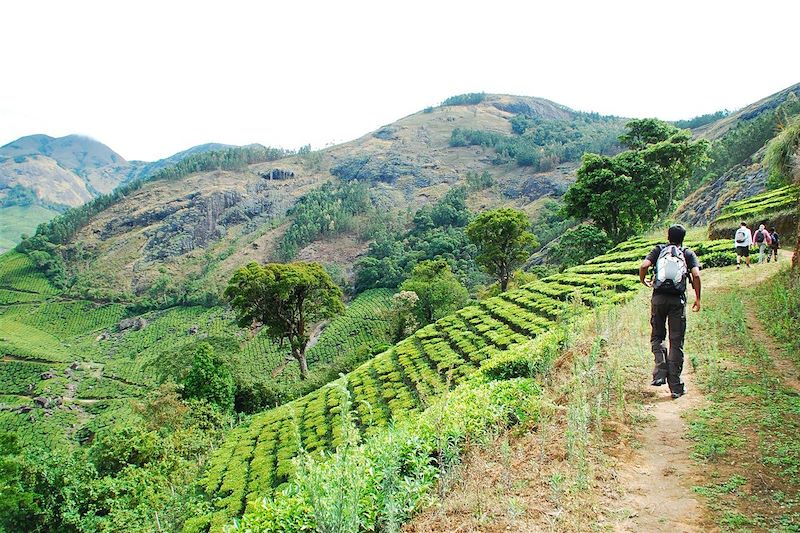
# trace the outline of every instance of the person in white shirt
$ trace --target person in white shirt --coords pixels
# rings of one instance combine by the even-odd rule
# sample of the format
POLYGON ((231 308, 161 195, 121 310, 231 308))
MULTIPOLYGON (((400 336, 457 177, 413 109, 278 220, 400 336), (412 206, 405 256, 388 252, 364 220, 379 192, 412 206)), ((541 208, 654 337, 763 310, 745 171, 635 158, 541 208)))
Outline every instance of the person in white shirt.
POLYGON ((753 238, 751 230, 747 226, 746 222, 741 222, 740 226, 736 231, 734 239, 734 243, 737 255, 737 269, 740 269, 741 261, 743 257, 747 267, 750 268, 750 248, 753 243, 753 238))

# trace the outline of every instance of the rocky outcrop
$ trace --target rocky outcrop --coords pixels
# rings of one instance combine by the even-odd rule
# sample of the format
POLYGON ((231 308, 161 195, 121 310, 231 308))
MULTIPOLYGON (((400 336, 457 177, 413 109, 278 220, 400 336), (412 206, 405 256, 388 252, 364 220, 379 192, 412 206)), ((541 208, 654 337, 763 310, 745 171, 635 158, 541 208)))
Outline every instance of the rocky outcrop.
POLYGON ((277 179, 278 180, 290 179, 295 177, 295 172, 287 169, 274 168, 267 171, 261 172, 259 175, 263 178, 269 180, 277 179))
POLYGON ((346 159, 331 168, 330 173, 346 181, 360 181, 368 183, 376 183, 380 182, 394 184, 401 176, 414 176, 416 187, 425 187, 438 181, 438 174, 425 170, 433 163, 428 159, 416 161, 410 161, 403 154, 389 152, 388 154, 362 155, 346 159))
POLYGON ((126 318, 121 320, 118 325, 118 331, 124 331, 130 329, 136 331, 143 329, 147 326, 147 321, 142 317, 135 317, 131 318, 126 318))
MULTIPOLYGON (((730 203, 756 195, 766 190, 767 171, 760 163, 749 163, 736 166, 712 182, 701 187, 690 195, 681 205, 675 213, 676 219, 689 225, 698 226, 706 225, 717 217, 723 208, 730 203)), ((760 161, 764 152, 760 151, 753 156, 754 160, 760 161)))
POLYGON ((519 181, 507 180, 503 191, 506 196, 512 198, 519 198, 523 197, 528 200, 535 200, 544 196, 557 197, 562 196, 571 183, 574 182, 574 173, 577 166, 571 163, 560 165, 550 172, 534 174, 519 181))

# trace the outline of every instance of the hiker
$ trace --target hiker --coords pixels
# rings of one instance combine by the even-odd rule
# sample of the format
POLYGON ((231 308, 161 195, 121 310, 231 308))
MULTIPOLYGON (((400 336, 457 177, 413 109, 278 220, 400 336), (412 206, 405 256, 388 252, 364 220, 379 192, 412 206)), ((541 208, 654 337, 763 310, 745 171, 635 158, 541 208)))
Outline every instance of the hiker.
POLYGON ((686 328, 686 289, 687 281, 694 287, 695 299, 692 309, 695 313, 701 309, 701 287, 699 262, 694 252, 682 246, 686 231, 682 225, 672 225, 668 231, 668 244, 656 245, 639 266, 640 281, 647 286, 654 288, 651 300, 651 346, 655 360, 655 365, 651 385, 656 386, 668 384, 672 398, 676 399, 687 392, 681 378, 684 357, 683 347, 686 328), (650 266, 654 266, 654 277, 649 280, 645 279, 650 266), (669 339, 668 350, 665 340, 669 339))
POLYGON ((776 263, 778 259, 778 255, 779 243, 780 239, 775 227, 774 226, 770 228, 770 233, 771 243, 769 253, 767 259, 768 263, 773 257, 776 263))
POLYGON ((754 243, 758 247, 759 253, 759 264, 763 264, 765 260, 765 252, 771 244, 771 240, 770 233, 766 229, 765 225, 761 224, 758 229, 753 236, 754 243))
POLYGON ((734 239, 734 244, 736 249, 737 271, 740 267, 742 258, 744 258, 747 267, 750 268, 750 248, 753 243, 751 230, 747 226, 746 222, 742 221, 740 226, 736 231, 734 239))

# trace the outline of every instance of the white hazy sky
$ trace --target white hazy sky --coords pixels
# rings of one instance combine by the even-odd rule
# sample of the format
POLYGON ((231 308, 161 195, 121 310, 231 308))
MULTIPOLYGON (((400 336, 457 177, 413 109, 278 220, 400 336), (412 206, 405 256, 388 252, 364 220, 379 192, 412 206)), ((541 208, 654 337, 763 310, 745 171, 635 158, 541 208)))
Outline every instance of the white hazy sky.
POLYGON ((647 1, 416 1, 193 1, 145 0, 63 1, 28 0, 1 3, 0 12, 0 145, 34 132, 58 136, 79 132, 99 140, 129 159, 155 160, 200 143, 262 144, 294 149, 309 142, 314 148, 350 140, 455 94, 482 91, 544 97, 575 109, 632 117, 654 116, 670 120, 741 107, 800 81, 799 4, 797 0, 746 2, 698 0, 647 1))

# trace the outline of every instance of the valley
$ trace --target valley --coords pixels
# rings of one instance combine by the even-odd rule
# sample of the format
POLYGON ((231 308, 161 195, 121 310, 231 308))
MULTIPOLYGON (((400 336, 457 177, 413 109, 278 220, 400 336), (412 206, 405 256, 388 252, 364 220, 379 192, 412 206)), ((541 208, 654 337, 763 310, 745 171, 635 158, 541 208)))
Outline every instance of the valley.
MULTIPOLYGON (((777 126, 800 116, 796 85, 735 112, 686 120, 688 129, 654 119, 628 119, 576 111, 542 98, 480 93, 459 94, 349 142, 319 150, 203 145, 156 163, 129 162, 95 140, 30 136, 0 148, 6 198, 28 199, 1 209, 20 220, 8 225, 8 250, 0 256, 0 435, 8 494, 2 528, 37 531, 311 531, 338 522, 341 531, 376 530, 442 531, 448 528, 428 508, 435 500, 457 502, 463 455, 476 454, 507 432, 520 432, 520 443, 551 430, 548 475, 561 464, 570 478, 549 477, 548 512, 562 508, 578 522, 550 520, 560 531, 588 518, 562 500, 566 486, 595 498, 591 445, 602 449, 608 423, 639 431, 631 413, 642 400, 636 370, 607 366, 610 349, 625 350, 626 325, 602 317, 645 315, 638 265, 675 220, 690 225, 686 241, 711 277, 713 317, 721 316, 736 257, 731 235, 740 222, 776 224, 785 256, 798 236, 798 188, 776 154, 797 149, 777 126), (339 310, 318 320, 302 301, 315 291, 308 265, 314 265, 339 310), (258 281, 246 266, 274 262, 297 270, 272 270, 258 281), (280 333, 270 317, 297 317, 300 332, 280 333), (17 245, 12 234, 35 221, 44 223, 17 245), (244 315, 240 303, 251 300, 259 313, 244 315), (238 275, 253 285, 234 286, 238 275)), ((784 329, 794 328, 792 274, 769 264, 759 283, 780 279, 769 305, 778 304, 784 329)), ((507 523, 540 531, 546 519, 527 510, 507 523)), ((726 330, 721 321, 703 320, 715 340, 726 330)), ((478 525, 462 517, 473 528, 491 530, 505 519, 478 525)), ((788 485, 791 506, 798 486, 788 485)))

